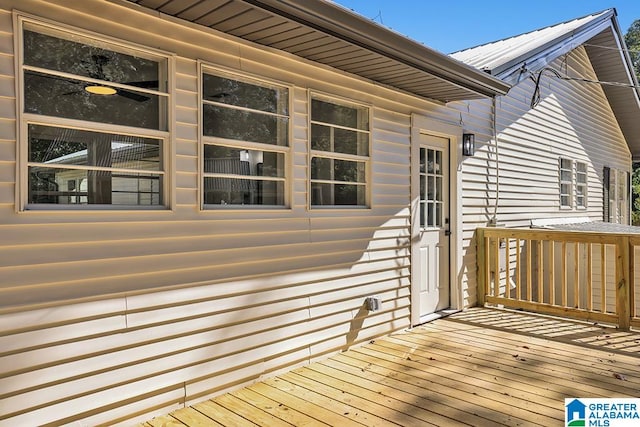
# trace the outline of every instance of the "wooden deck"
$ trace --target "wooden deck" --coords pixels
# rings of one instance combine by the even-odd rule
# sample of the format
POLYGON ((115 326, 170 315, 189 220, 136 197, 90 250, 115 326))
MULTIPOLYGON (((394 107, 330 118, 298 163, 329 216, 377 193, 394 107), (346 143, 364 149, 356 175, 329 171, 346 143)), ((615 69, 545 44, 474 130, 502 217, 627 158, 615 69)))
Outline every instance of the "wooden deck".
POLYGON ((455 426, 460 425, 483 426, 543 426, 564 425, 564 397, 640 397, 640 333, 624 332, 594 324, 573 322, 519 312, 474 308, 371 343, 305 367, 146 422, 143 426, 299 426, 306 425, 355 426, 418 425, 455 426))

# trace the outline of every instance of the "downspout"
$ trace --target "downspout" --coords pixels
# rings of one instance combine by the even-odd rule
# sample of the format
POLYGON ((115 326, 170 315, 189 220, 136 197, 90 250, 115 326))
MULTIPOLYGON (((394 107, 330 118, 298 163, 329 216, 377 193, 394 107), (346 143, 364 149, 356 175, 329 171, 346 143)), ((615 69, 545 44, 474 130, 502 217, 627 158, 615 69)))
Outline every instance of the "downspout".
POLYGON ((499 201, 500 188, 499 179, 500 168, 499 149, 498 139, 497 124, 497 96, 492 97, 492 130, 493 138, 495 142, 495 162, 496 178, 495 189, 496 193, 495 197, 493 213, 492 217, 488 225, 493 227, 497 226, 497 221, 499 201))

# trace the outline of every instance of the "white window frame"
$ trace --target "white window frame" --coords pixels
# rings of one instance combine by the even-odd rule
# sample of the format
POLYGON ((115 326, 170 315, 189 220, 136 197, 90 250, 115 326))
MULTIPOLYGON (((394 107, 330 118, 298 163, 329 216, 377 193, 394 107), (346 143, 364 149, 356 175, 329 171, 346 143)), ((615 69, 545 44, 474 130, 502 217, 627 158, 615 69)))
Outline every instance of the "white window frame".
POLYGON ((315 91, 309 91, 308 100, 308 130, 309 134, 308 143, 308 163, 309 167, 307 191, 308 197, 308 206, 310 210, 333 209, 371 209, 371 179, 372 133, 371 129, 372 123, 372 107, 371 105, 315 91), (312 183, 338 184, 345 183, 342 181, 324 180, 311 178, 312 159, 316 157, 364 163, 365 167, 365 183, 353 182, 348 183, 365 187, 365 201, 364 205, 316 205, 312 204, 312 183), (331 151, 316 150, 311 147, 311 133, 313 124, 318 124, 335 129, 339 128, 366 134, 368 147, 368 156, 347 154, 331 151), (312 120, 312 99, 317 99, 329 103, 349 107, 366 109, 369 128, 365 130, 341 126, 330 123, 319 122, 312 120))
POLYGON ((583 210, 587 209, 588 203, 588 163, 564 157, 559 157, 558 168, 559 166, 559 203, 560 209, 567 210, 572 209, 583 210), (580 204, 578 193, 581 188, 583 201, 580 204), (563 172, 568 172, 569 179, 563 179, 563 172), (563 192, 563 186, 568 186, 569 192, 563 192), (563 162, 569 162, 569 167, 563 167, 563 162), (563 198, 566 198, 570 204, 563 204, 563 198), (584 182, 580 182, 580 177, 584 177, 584 182), (584 171, 579 170, 582 165, 584 171))
POLYGON ((588 209, 588 164, 585 162, 575 161, 575 205, 577 209, 588 209), (580 187, 582 190, 583 203, 581 205, 579 202, 579 196, 578 196, 580 187), (584 182, 580 182, 580 178, 582 175, 584 178, 584 182), (584 166, 584 171, 580 171, 580 166, 584 166))
POLYGON ((291 178, 292 114, 292 95, 293 89, 291 85, 273 80, 269 80, 249 74, 199 61, 198 65, 199 85, 198 91, 199 97, 199 164, 199 182, 200 188, 198 192, 200 210, 209 212, 221 210, 285 210, 291 208, 291 178), (286 133, 288 144, 284 146, 257 142, 238 140, 204 135, 203 117, 205 104, 219 105, 228 108, 225 104, 204 100, 203 89, 204 73, 258 86, 288 89, 287 111, 288 115, 269 113, 257 110, 247 109, 246 110, 288 119, 286 133), (257 176, 251 175, 237 175, 205 172, 205 145, 234 148, 242 150, 252 150, 282 154, 284 158, 284 177, 257 176), (224 205, 212 204, 205 204, 205 178, 237 178, 257 182, 262 181, 283 182, 284 200, 283 205, 274 205, 228 204, 224 205))
MULTIPOLYGON (((16 64, 16 80, 18 131, 18 156, 16 203, 16 211, 78 211, 149 210, 165 210, 172 207, 171 191, 172 181, 170 172, 171 158, 170 143, 173 119, 173 54, 149 48, 96 33, 83 30, 24 14, 14 13, 16 64), (66 73, 24 65, 24 41, 23 37, 25 25, 29 25, 41 33, 69 39, 77 42, 100 46, 114 51, 166 62, 166 68, 160 78, 166 79, 166 92, 136 87, 136 92, 143 92, 166 98, 166 109, 159 109, 164 114, 160 121, 166 130, 160 130, 42 115, 24 112, 25 99, 24 73, 26 69, 62 77, 74 77, 66 73), (128 136, 156 139, 160 142, 160 170, 156 171, 110 168, 111 172, 119 172, 136 173, 142 175, 159 176, 162 181, 160 193, 163 202, 158 205, 57 204, 28 204, 29 180, 28 166, 42 164, 28 162, 28 125, 41 125, 101 133, 121 134, 128 136)), ((91 170, 100 170, 105 168, 87 166, 78 169, 91 170)), ((129 87, 114 82, 112 87, 129 87)))
POLYGON ((561 209, 573 209, 574 205, 574 164, 575 162, 571 159, 564 157, 560 157, 558 162, 559 172, 559 205, 561 209), (569 172, 569 179, 563 179, 563 172, 569 172), (563 186, 569 186, 569 192, 563 192, 563 186), (563 167, 563 162, 569 162, 569 168, 563 167), (563 198, 567 199, 569 203, 567 204, 563 204, 563 198))

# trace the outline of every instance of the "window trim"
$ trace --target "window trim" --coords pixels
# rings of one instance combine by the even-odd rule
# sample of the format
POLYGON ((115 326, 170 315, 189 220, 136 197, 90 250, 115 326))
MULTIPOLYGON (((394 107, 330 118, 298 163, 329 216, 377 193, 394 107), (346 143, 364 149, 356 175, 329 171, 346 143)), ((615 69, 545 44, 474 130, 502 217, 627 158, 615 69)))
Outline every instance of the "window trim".
POLYGON ((308 111, 307 125, 308 127, 308 138, 307 145, 308 149, 307 208, 312 211, 319 210, 372 210, 372 150, 373 146, 372 141, 372 126, 373 108, 371 104, 360 102, 350 99, 313 90, 309 90, 307 99, 308 111), (312 160, 314 157, 357 162, 362 162, 365 166, 365 181, 361 183, 359 182, 348 182, 349 185, 365 186, 365 205, 312 205, 312 182, 333 184, 338 183, 345 183, 342 181, 315 179, 311 179, 311 170, 312 160), (313 124, 319 124, 325 126, 329 125, 333 128, 355 131, 367 134, 368 155, 366 156, 319 150, 315 150, 311 148, 311 130, 313 124), (312 121, 312 101, 316 99, 333 104, 357 108, 364 108, 367 110, 369 129, 365 130, 357 129, 321 122, 312 121))
POLYGON ((574 167, 575 161, 569 158, 560 156, 558 161, 559 185, 559 205, 560 209, 567 210, 574 209, 575 205, 574 200, 575 187, 574 184, 575 178, 574 167), (564 171, 568 171, 571 177, 567 180, 563 180, 562 176, 564 171), (562 165, 563 161, 568 161, 570 164, 569 169, 565 168, 564 169, 562 165), (569 193, 563 193, 562 189, 564 185, 569 185, 569 193), (569 201, 569 205, 562 203, 563 197, 567 197, 569 201))
MULTIPOLYGON (((292 98, 293 88, 291 84, 273 79, 267 79, 263 77, 221 66, 204 61, 197 60, 198 76, 198 202, 200 212, 259 211, 276 211, 291 210, 293 204, 292 200, 293 144, 293 102, 292 98), (288 117, 287 130, 287 137, 288 145, 284 146, 204 135, 204 127, 203 118, 205 101, 203 94, 203 77, 206 73, 259 86, 276 87, 288 90, 287 111, 287 116, 276 113, 264 112, 267 116, 288 117), (284 155, 284 174, 283 178, 277 177, 243 176, 240 178, 255 181, 275 181, 284 183, 284 205, 246 205, 232 204, 226 205, 206 204, 204 194, 205 178, 212 177, 237 177, 232 175, 205 172, 204 151, 205 145, 214 145, 232 148, 280 153, 284 155)), ((240 110, 255 111, 248 108, 233 106, 229 108, 240 110)), ((210 105, 218 105, 214 103, 210 105)))
POLYGON ((580 210, 584 210, 588 209, 589 203, 588 204, 589 186, 588 180, 589 176, 589 167, 587 162, 579 161, 574 161, 575 173, 575 203, 576 209, 580 210), (584 202, 583 206, 578 204, 578 187, 584 187, 584 192, 583 194, 584 202), (585 177, 585 183, 578 183, 578 176, 583 173, 585 177), (579 165, 584 165, 585 171, 580 173, 578 169, 579 165))
POLYGON ((559 208, 562 210, 584 210, 588 209, 588 201, 589 185, 588 181, 589 175, 589 166, 587 162, 573 159, 568 157, 560 156, 558 161, 559 195, 559 208), (583 186, 584 190, 583 196, 584 200, 584 205, 578 205, 578 188, 583 186), (570 180, 563 180, 562 175, 563 171, 568 171, 570 174, 570 180), (562 185, 569 185, 570 189, 568 193, 562 193, 562 185), (585 183, 579 183, 578 180, 579 174, 583 174, 585 178, 585 183), (562 204, 562 197, 568 197, 570 205, 566 205, 562 204), (563 161, 568 161, 570 165, 569 169, 562 167, 563 161), (578 172, 579 165, 584 165, 585 172, 578 172))
MULTIPOLYGON (((175 197, 174 183, 174 169, 175 145, 173 140, 175 91, 174 77, 175 73, 174 54, 95 32, 78 28, 24 13, 13 11, 14 33, 14 48, 16 100, 16 139, 17 143, 15 208, 17 213, 38 212, 94 213, 119 211, 134 212, 169 211, 173 209, 175 197), (134 54, 147 59, 162 61, 167 64, 160 77, 166 79, 166 92, 136 87, 136 91, 148 93, 166 98, 166 130, 161 130, 43 115, 25 112, 24 72, 31 70, 62 77, 77 78, 75 75, 24 64, 24 34, 25 26, 30 26, 43 34, 99 46, 119 53, 134 54), (164 183, 160 191, 162 203, 158 205, 60 204, 36 204, 28 203, 29 184, 28 133, 28 125, 40 125, 101 133, 122 134, 137 137, 151 138, 159 140, 162 151, 160 158, 160 171, 131 170, 131 172, 161 176, 164 183)), ((129 86, 113 82, 114 87, 130 88, 129 86)), ((82 80, 91 81, 90 76, 82 80)))

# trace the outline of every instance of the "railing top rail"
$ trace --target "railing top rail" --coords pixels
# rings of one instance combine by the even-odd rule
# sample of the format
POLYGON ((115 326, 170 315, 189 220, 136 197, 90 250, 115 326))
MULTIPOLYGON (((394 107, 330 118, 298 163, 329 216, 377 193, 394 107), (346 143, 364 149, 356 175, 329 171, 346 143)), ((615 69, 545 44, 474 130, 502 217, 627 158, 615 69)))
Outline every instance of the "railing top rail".
POLYGON ((485 237, 518 239, 529 240, 548 240, 587 243, 615 244, 625 237, 629 239, 630 243, 634 245, 640 245, 640 235, 604 232, 558 230, 546 229, 503 228, 491 227, 482 228, 485 237))

